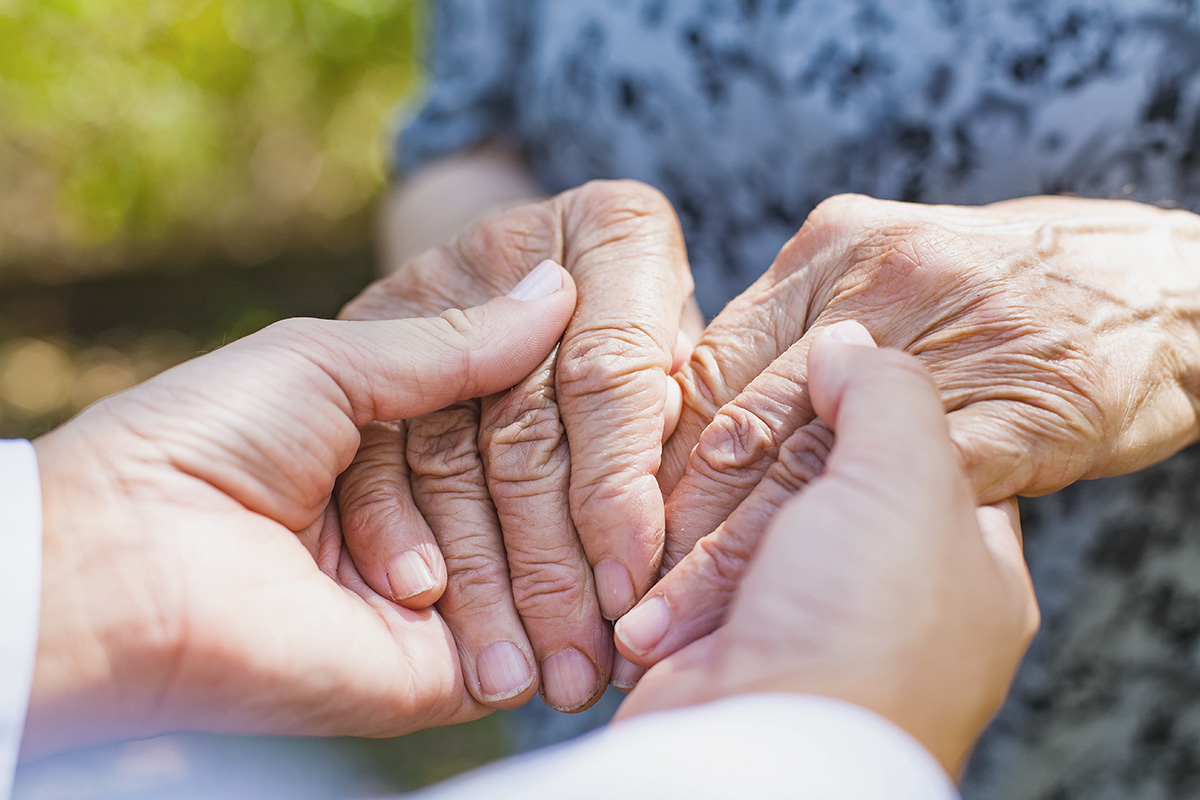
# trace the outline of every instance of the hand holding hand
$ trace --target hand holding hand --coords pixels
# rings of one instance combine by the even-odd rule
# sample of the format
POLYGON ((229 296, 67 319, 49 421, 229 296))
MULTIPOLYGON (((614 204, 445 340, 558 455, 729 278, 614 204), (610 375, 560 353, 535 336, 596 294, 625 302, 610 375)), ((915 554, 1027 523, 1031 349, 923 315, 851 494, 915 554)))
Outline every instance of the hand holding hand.
POLYGON ((632 181, 594 182, 551 199, 497 213, 476 224, 452 242, 424 253, 362 294, 342 312, 349 319, 380 319, 434 314, 507 288, 542 259, 556 259, 573 275, 579 291, 578 307, 558 348, 512 391, 455 405, 398 426, 368 426, 359 453, 340 485, 339 498, 347 544, 366 583, 379 593, 413 609, 436 604, 459 644, 469 689, 476 700, 499 708, 527 702, 540 685, 547 704, 564 711, 581 710, 596 700, 607 684, 614 657, 609 620, 627 611, 656 578, 664 537, 663 498, 656 480, 663 437, 679 414, 679 387, 667 374, 684 359, 677 355, 680 327, 692 286, 679 225, 671 206, 656 190, 632 181))
POLYGON ((481 307, 422 320, 381 322, 286 321, 165 373, 144 385, 101 402, 36 443, 44 492, 44 571, 40 639, 25 741, 26 755, 105 739, 183 729, 257 733, 391 735, 486 714, 466 689, 453 639, 437 613, 402 608, 364 583, 344 547, 332 489, 358 448, 362 426, 431 412, 454 401, 504 389, 531 372, 557 342, 574 308, 574 284, 561 268, 547 264, 513 292, 525 301, 501 297, 481 307))
MULTIPOLYGON (((874 349, 869 334, 855 322, 843 322, 812 345, 808 360, 811 396, 816 411, 836 435, 823 472, 802 490, 788 479, 785 459, 772 466, 758 491, 788 495, 747 571, 726 624, 651 668, 620 710, 623 717, 747 692, 782 691, 824 695, 847 700, 890 719, 925 745, 954 776, 978 734, 1000 705, 1038 621, 1036 602, 1022 556, 1015 501, 978 508, 950 440, 938 393, 925 370, 910 355, 874 349)), ((617 624, 628 642, 663 620, 664 600, 658 597, 641 606, 617 624)))
POLYGON ((831 199, 818 208, 764 276, 725 309, 704 333, 689 364, 679 372, 685 404, 678 429, 666 448, 661 476, 668 497, 666 564, 675 568, 650 594, 667 598, 675 616, 659 643, 644 642, 636 660, 647 665, 718 626, 768 520, 791 491, 819 474, 833 436, 825 422, 815 417, 806 386, 808 352, 814 338, 837 320, 859 319, 883 345, 911 352, 929 369, 941 395, 953 441, 980 502, 1052 491, 1077 480, 1130 472, 1171 454, 1196 439, 1199 385, 1200 217, 1133 203, 1035 197, 976 208, 922 206, 849 196, 831 199), (758 487, 773 475, 786 476, 784 487, 758 487))

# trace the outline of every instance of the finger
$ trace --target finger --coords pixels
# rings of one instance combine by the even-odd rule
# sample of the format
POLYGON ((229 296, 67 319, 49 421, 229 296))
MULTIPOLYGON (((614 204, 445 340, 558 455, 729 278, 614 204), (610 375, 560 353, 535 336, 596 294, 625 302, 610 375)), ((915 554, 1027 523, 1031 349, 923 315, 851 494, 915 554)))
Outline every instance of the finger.
MULTIPOLYGON (((676 373, 682 392, 682 408, 679 423, 664 449, 659 478, 661 486, 669 493, 683 476, 693 451, 704 431, 720 409, 735 398, 765 369, 800 339, 807 328, 808 293, 801 272, 782 277, 773 267, 740 296, 731 301, 701 334, 688 361, 676 373)), ((780 255, 777 264, 786 264, 790 245, 780 255)))
MULTIPOLYGON (((998 400, 989 400, 970 404, 949 414, 947 418, 952 440, 957 449, 960 461, 981 503, 995 503, 1033 484, 1035 459, 1029 455, 1036 450, 1032 443, 1026 446, 1024 437, 1013 435, 1018 426, 998 424, 1012 416, 1013 402, 998 400)), ((1024 407, 1023 411, 1030 417, 1038 415, 1037 409, 1024 407)))
MULTIPOLYGON (((337 616, 329 633, 345 642, 328 650, 337 670, 316 673, 325 675, 331 686, 345 687, 346 695, 336 694, 329 705, 336 707, 336 713, 328 712, 327 735, 401 736, 427 727, 471 721, 491 712, 465 690, 459 657, 443 620, 431 610, 411 610, 395 606, 372 590, 359 574, 347 550, 339 550, 334 577, 343 596, 361 601, 351 605, 355 613, 337 616), (373 724, 348 730, 346 722, 355 716, 353 705, 366 709, 358 715, 376 720, 373 724), (349 648, 353 648, 355 659, 345 658, 349 648)), ((313 618, 329 619, 328 608, 313 618)), ((319 602, 306 594, 306 602, 319 602)))
POLYGON ((434 604, 446 587, 446 571, 439 547, 425 520, 416 507, 410 488, 408 463, 405 457, 406 439, 405 422, 370 423, 362 429, 360 446, 354 460, 339 479, 337 494, 345 542, 363 579, 379 594, 409 608, 423 608, 434 604))
POLYGON ((502 528, 514 601, 541 668, 543 697, 549 706, 567 712, 582 710, 598 699, 607 681, 613 648, 610 628, 601 615, 590 568, 572 522, 567 501, 570 477, 570 453, 556 403, 554 384, 554 353, 515 389, 483 399, 479 441, 489 490, 502 528))
POLYGON ((641 603, 616 623, 616 638, 621 654, 640 665, 650 666, 721 626, 761 539, 775 516, 785 503, 821 474, 833 440, 832 430, 820 420, 815 420, 792 435, 779 450, 778 455, 754 490, 712 533, 700 539, 696 546, 651 589, 641 603))
MULTIPOLYGON (((823 470, 854 485, 865 485, 903 505, 930 493, 930 486, 962 488, 963 484, 949 439, 939 397, 930 377, 914 358, 895 351, 878 351, 868 332, 856 322, 845 321, 814 335, 808 354, 812 399, 823 418, 801 428, 767 459, 759 459, 754 466, 769 462, 762 478, 714 533, 705 537, 616 628, 618 645, 624 654, 642 664, 653 663, 718 626, 775 512, 823 470), (831 451, 830 425, 839 431, 837 449, 831 451)), ((787 406, 787 395, 775 395, 778 406, 787 406)), ((677 499, 674 494, 667 507, 670 514, 677 499)), ((793 401, 804 390, 797 385, 793 401)))
POLYGON ((990 551, 993 561, 1015 589, 1016 596, 1024 598, 1024 612, 1026 643, 1032 639, 1040 624, 1040 610, 1023 550, 1023 539, 1016 497, 998 503, 979 507, 976 512, 978 522, 985 547, 990 551))
POLYGON ((670 370, 666 385, 666 396, 664 408, 664 420, 662 436, 662 443, 666 443, 674 433, 681 415, 683 402, 682 391, 675 376, 682 367, 689 360, 694 349, 694 342, 685 331, 679 330, 678 336, 670 370))
POLYGON ((664 197, 636 184, 593 184, 562 200, 567 265, 578 283, 581 302, 562 340, 556 377, 559 406, 571 452, 570 509, 593 570, 602 611, 610 620, 627 611, 652 583, 660 559, 664 533, 663 500, 656 478, 660 463, 669 373, 678 336, 681 313, 692 288, 679 223, 664 197))
POLYGON ((412 472, 413 496, 441 551, 447 571, 446 588, 436 608, 454 635, 459 650, 466 685, 476 700, 498 708, 511 708, 528 701, 536 691, 536 661, 513 601, 499 522, 490 500, 478 448, 479 402, 465 401, 408 422, 407 459, 412 472))
POLYGON ((1005 564, 1020 563, 1020 572, 1027 572, 1023 551, 1023 536, 1019 516, 1017 501, 1015 497, 999 503, 981 506, 976 511, 977 521, 985 543, 992 552, 997 562, 1005 564))
MULTIPOLYGON (((432 532, 418 511, 412 496, 405 457, 405 427, 386 423, 371 423, 362 427, 358 453, 341 479, 339 500, 346 522, 346 542, 365 580, 379 593, 411 608, 424 607, 436 601, 445 588, 446 576, 444 563, 432 532)), ((552 287, 565 273, 554 264, 547 262, 531 273, 531 281, 517 286, 509 295, 520 299, 552 287)))
POLYGON ((646 672, 646 668, 633 663, 618 653, 614 656, 614 664, 611 682, 612 686, 622 692, 627 693, 635 688, 646 672))
POLYGON ((682 405, 683 401, 682 394, 679 384, 673 376, 667 376, 666 395, 664 407, 664 418, 662 440, 664 444, 669 440, 677 426, 682 412, 682 405))
POLYGON ((671 366, 669 372, 673 375, 679 371, 690 359, 695 347, 695 343, 689 335, 683 329, 678 332, 674 352, 673 350, 671 366))
POLYGON ((667 537, 664 567, 671 570, 690 552, 697 542, 714 531, 755 489, 778 457, 780 447, 793 433, 812 421, 814 415, 807 387, 807 356, 812 338, 804 337, 763 369, 740 393, 716 411, 692 448, 686 470, 671 491, 666 504, 667 537))
POLYGON ((536 367, 557 342, 574 308, 575 288, 569 274, 552 262, 542 262, 506 296, 464 311, 452 310, 434 318, 378 321, 334 321, 300 320, 276 324, 274 340, 312 359, 329 375, 346 397, 347 411, 358 425, 418 416, 461 399, 481 396, 512 386, 536 367))
POLYGON ((964 485, 957 456, 950 442, 948 427, 939 392, 927 370, 915 358, 897 350, 875 348, 869 333, 857 322, 844 320, 816 339, 809 355, 810 392, 815 410, 837 433, 837 445, 827 462, 826 472, 880 487, 880 491, 911 501, 947 487, 964 485))

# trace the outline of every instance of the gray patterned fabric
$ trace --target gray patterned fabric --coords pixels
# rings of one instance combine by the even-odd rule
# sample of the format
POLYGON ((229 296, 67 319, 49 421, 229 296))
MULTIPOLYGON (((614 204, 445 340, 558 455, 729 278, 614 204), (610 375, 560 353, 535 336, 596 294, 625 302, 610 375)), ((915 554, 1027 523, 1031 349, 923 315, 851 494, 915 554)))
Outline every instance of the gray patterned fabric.
MULTIPOLYGON (((1200 210, 1200 5, 1194 0, 442 0, 436 2, 429 97, 401 134, 396 159, 404 170, 494 137, 518 145, 549 193, 596 178, 633 177, 661 188, 680 212, 702 307, 710 315, 760 274, 818 201, 840 191, 931 203, 975 204, 1043 192, 1130 198, 1200 210)), ((1192 451, 1137 476, 1079 486, 1025 506, 1030 563, 1045 607, 1045 625, 1010 701, 971 765, 967 798, 1175 798, 1200 796, 1200 455, 1192 451)))

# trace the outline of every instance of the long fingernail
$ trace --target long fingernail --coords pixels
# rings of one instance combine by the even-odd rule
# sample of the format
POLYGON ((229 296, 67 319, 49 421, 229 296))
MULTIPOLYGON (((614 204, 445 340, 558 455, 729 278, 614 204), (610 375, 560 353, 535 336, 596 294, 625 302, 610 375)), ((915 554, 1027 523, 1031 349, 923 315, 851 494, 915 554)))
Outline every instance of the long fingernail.
POLYGON ((514 643, 507 641, 499 641, 490 645, 481 652, 477 660, 477 670, 482 692, 487 699, 492 701, 508 699, 518 694, 527 688, 533 680, 533 673, 523 652, 514 643))
POLYGON ((561 289, 563 285, 561 269, 557 263, 551 260, 545 260, 524 277, 508 294, 508 298, 521 301, 532 301, 546 297, 561 289))
POLYGON ((428 566, 419 553, 409 550, 395 556, 387 563, 386 572, 394 599, 398 601, 410 598, 431 590, 435 587, 436 582, 428 566))
POLYGON ((546 703, 557 710, 568 712, 578 710, 588 703, 599 691, 597 671, 592 662, 579 651, 573 648, 567 648, 556 653, 542 662, 543 694, 546 703))
POLYGON ((662 596, 654 596, 619 619, 616 624, 615 633, 630 649, 637 653, 647 653, 659 644, 669 628, 671 619, 669 605, 662 596))
POLYGON ((633 664, 617 652, 615 657, 612 675, 610 682, 612 686, 623 691, 632 690, 640 679, 646 672, 646 668, 633 664))
POLYGON ((594 574, 598 599, 602 614, 606 619, 615 620, 631 609, 636 600, 632 582, 629 572, 624 565, 614 559, 606 559, 597 564, 594 569, 594 574))
POLYGON ((827 331, 827 335, 836 341, 846 344, 870 347, 877 347, 876 343, 868 330, 859 322, 852 320, 845 320, 834 324, 827 331))

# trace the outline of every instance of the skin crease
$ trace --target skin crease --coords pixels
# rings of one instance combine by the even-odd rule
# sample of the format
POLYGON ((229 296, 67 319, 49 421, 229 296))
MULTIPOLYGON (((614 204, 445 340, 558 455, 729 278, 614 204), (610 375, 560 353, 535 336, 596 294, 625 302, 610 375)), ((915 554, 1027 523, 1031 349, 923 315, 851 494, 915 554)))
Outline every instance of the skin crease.
POLYGON ((334 494, 335 480, 356 454, 364 425, 426 413, 461 398, 499 391, 529 373, 557 343, 574 309, 575 285, 560 267, 540 270, 548 295, 525 302, 501 297, 481 307, 421 320, 366 322, 289 320, 173 369, 132 390, 102 401, 35 442, 43 490, 44 524, 43 596, 34 683, 22 748, 25 757, 100 741, 186 729, 242 733, 392 736, 434 725, 474 719, 490 711, 468 692, 452 633, 435 611, 404 609, 366 586, 344 548, 334 494))
POLYGON ((783 462, 796 489, 821 473, 833 436, 814 414, 807 388, 807 353, 815 336, 837 320, 853 318, 865 325, 881 344, 911 352, 929 369, 941 395, 954 444, 980 502, 1051 492, 1076 480, 1127 473, 1160 460, 1197 439, 1200 299, 1200 217, 1128 202, 1045 197, 1016 200, 977 208, 911 205, 843 195, 820 205, 767 273, 724 310, 702 336, 689 363, 678 374, 685 404, 680 423, 665 450, 660 479, 668 493, 666 565, 675 568, 643 601, 665 597, 672 614, 668 631, 657 644, 634 646, 617 632, 621 653, 638 664, 649 665, 718 627, 769 518, 789 496, 783 489, 756 489, 775 464, 783 462))
MULTIPOLYGON (((836 697, 877 712, 910 733, 934 755, 950 775, 957 775, 974 740, 1002 702, 1016 668, 1040 619, 1022 554, 1015 501, 977 508, 951 442, 937 391, 925 369, 910 355, 874 349, 867 331, 851 321, 840 324, 842 342, 825 336, 811 348, 813 405, 838 434, 823 475, 783 503, 746 575, 725 625, 652 667, 621 708, 619 718, 756 691, 798 692, 836 697)), ((779 463, 767 482, 779 481, 779 463)))
MULTIPOLYGON (((598 699, 608 681, 614 654, 608 622, 631 607, 656 577, 664 537, 663 500, 656 478, 669 410, 682 402, 668 372, 676 365, 681 326, 689 320, 692 283, 678 223, 669 204, 657 191, 633 181, 594 182, 551 199, 490 214, 447 244, 424 252, 369 288, 342 311, 347 319, 423 316, 466 303, 510 283, 544 258, 559 260, 575 278, 581 302, 557 352, 511 392, 457 405, 395 428, 365 430, 359 456, 343 478, 338 496, 348 546, 367 584, 410 608, 437 606, 451 628, 470 672, 486 647, 505 640, 534 655, 542 669, 541 692, 551 706, 578 711, 598 699), (396 588, 390 565, 399 553, 418 552, 432 575, 425 589, 414 594, 396 588), (569 681, 547 661, 563 651, 583 667, 569 681), (592 572, 597 563, 610 576, 606 586, 592 572)), ((511 700, 528 700, 537 684, 511 700)), ((477 700, 495 703, 485 691, 477 700)))

